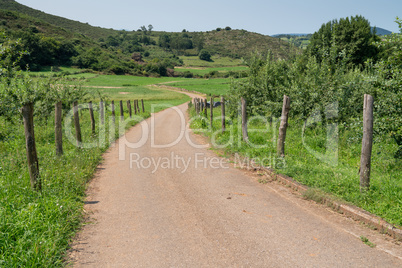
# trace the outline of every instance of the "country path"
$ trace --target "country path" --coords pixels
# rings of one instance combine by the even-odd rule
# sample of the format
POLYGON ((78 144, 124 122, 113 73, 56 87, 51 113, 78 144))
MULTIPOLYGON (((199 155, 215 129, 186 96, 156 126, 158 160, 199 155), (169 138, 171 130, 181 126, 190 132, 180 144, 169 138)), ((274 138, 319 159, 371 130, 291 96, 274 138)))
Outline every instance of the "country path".
POLYGON ((186 104, 155 114, 149 119, 134 127, 107 152, 93 180, 90 184, 85 208, 89 215, 88 221, 72 246, 70 257, 74 267, 363 267, 402 267, 402 253, 401 246, 384 236, 320 205, 304 200, 290 190, 276 183, 260 184, 256 175, 248 171, 238 169, 207 148, 201 148, 202 138, 192 134, 186 127, 186 104), (359 236, 365 236, 378 246, 372 248, 362 243, 359 236))

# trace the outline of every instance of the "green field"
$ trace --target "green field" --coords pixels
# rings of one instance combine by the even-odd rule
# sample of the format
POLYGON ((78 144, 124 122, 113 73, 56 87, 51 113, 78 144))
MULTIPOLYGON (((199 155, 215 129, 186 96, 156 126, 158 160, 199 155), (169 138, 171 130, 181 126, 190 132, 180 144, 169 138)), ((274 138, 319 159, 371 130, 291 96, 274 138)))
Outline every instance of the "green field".
POLYGON ((210 74, 212 72, 218 72, 222 73, 235 72, 245 71, 249 68, 245 66, 235 66, 233 67, 229 66, 227 67, 217 67, 213 68, 199 67, 187 68, 189 67, 177 67, 176 66, 175 71, 182 72, 187 72, 185 71, 191 72, 194 74, 202 76, 206 74, 210 74))
POLYGON ((243 66, 246 64, 240 59, 235 59, 227 57, 215 56, 211 57, 212 61, 209 62, 207 61, 200 60, 198 56, 180 56, 179 58, 183 60, 184 66, 185 67, 208 67, 212 68, 221 67, 230 67, 239 66, 243 66))
POLYGON ((223 95, 227 94, 228 90, 230 89, 230 85, 233 79, 227 78, 215 78, 213 79, 188 79, 180 82, 170 83, 169 86, 183 88, 187 90, 194 91, 202 93, 209 95, 223 95))

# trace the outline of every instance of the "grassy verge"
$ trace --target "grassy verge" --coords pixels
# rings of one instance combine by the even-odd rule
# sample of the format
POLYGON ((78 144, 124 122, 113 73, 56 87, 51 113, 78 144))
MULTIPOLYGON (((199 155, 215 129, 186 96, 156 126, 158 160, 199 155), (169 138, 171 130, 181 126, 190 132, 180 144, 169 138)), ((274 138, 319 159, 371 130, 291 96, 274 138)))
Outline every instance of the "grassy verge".
MULTIPOLYGON (((277 120, 271 125, 261 120, 255 120, 248 123, 250 144, 243 142, 241 138, 241 125, 239 130, 238 120, 228 121, 227 132, 221 134, 220 109, 215 109, 213 129, 209 128, 208 118, 204 123, 199 119, 192 122, 192 128, 212 138, 219 147, 229 154, 237 153, 255 160, 266 166, 270 166, 280 173, 287 175, 308 186, 320 189, 337 197, 360 207, 383 218, 393 224, 402 226, 402 161, 392 157, 398 147, 392 139, 381 139, 377 136, 373 147, 372 163, 371 186, 370 190, 365 193, 360 193, 359 184, 359 173, 362 127, 359 119, 355 124, 339 126, 338 155, 337 162, 327 163, 318 158, 326 153, 327 129, 319 125, 306 129, 304 136, 304 143, 302 136, 303 123, 296 119, 290 119, 286 140, 286 158, 282 159, 276 156, 276 141, 279 124, 277 120)), ((196 112, 191 108, 190 112, 193 117, 196 112)))
MULTIPOLYGON (((116 117, 116 129, 111 128, 109 120, 111 113, 108 108, 104 139, 100 139, 102 133, 97 119, 96 135, 92 135, 89 114, 87 110, 81 110, 81 122, 83 141, 87 143, 97 143, 98 145, 88 149, 78 149, 66 137, 63 132, 64 145, 64 155, 60 157, 55 156, 54 131, 54 121, 53 117, 41 122, 35 120, 35 130, 40 169, 40 175, 43 186, 42 192, 38 193, 31 190, 26 162, 25 144, 24 133, 20 117, 16 116, 11 123, 0 116, 0 267, 64 267, 65 253, 71 239, 80 226, 82 218, 82 211, 87 183, 92 177, 102 157, 102 153, 108 148, 111 136, 115 140, 119 135, 119 121, 116 117)), ((149 117, 151 105, 164 104, 176 105, 188 101, 189 97, 173 92, 158 92, 151 91, 136 95, 134 91, 132 97, 146 97, 146 112, 139 115, 145 118, 149 117)), ((126 129, 132 126, 139 121, 132 121, 127 124, 126 129)), ((104 80, 100 79, 99 84, 92 81, 93 85, 101 86, 104 80)), ((156 112, 164 108, 156 106, 156 112)), ((124 118, 128 117, 126 106, 124 118)), ((100 118, 96 109, 95 118, 100 118)), ((113 92, 109 92, 111 96, 115 96, 113 92)), ((149 85, 155 82, 149 80, 149 85)))

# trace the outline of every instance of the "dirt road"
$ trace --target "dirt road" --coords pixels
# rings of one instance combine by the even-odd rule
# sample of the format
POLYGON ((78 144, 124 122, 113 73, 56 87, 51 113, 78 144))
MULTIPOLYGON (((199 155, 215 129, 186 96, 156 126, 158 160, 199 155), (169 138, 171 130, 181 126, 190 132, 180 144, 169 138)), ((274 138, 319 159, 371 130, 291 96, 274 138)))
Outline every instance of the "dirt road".
POLYGON ((187 131, 184 116, 187 104, 159 113, 132 129, 109 150, 90 187, 86 208, 90 213, 89 223, 85 226, 72 247, 70 256, 75 267, 402 267, 402 247, 384 236, 324 207, 305 200, 276 183, 260 184, 256 175, 236 168, 207 148, 197 148, 196 144, 201 144, 200 139, 187 131), (359 236, 365 236, 378 246, 372 248, 362 243, 359 236))

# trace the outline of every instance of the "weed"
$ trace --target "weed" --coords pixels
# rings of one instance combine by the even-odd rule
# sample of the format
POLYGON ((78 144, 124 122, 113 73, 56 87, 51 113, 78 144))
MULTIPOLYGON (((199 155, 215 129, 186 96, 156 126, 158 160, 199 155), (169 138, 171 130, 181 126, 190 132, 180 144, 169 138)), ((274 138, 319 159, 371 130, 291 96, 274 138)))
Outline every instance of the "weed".
POLYGON ((376 244, 375 244, 371 242, 370 242, 368 238, 364 236, 360 236, 361 241, 365 244, 371 247, 372 248, 376 247, 376 244))

